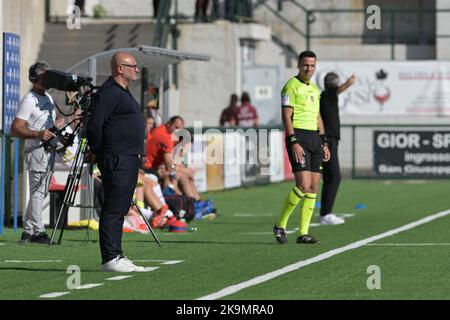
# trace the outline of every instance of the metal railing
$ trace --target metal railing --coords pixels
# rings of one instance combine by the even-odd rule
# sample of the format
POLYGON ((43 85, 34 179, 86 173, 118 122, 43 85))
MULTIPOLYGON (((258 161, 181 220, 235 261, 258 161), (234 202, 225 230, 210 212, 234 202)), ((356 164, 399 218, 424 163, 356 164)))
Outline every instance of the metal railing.
POLYGON ((311 41, 314 39, 358 39, 377 40, 382 43, 389 43, 390 47, 390 56, 391 60, 395 60, 395 45, 400 43, 417 44, 421 44, 426 41, 429 44, 435 44, 437 38, 450 38, 450 34, 426 34, 423 22, 421 22, 424 15, 436 15, 440 13, 450 12, 450 9, 414 8, 381 8, 381 12, 384 24, 388 23, 388 32, 377 30, 368 30, 368 32, 360 34, 331 33, 325 34, 319 34, 312 31, 314 24, 318 21, 317 16, 331 14, 358 14, 366 16, 366 8, 354 9, 308 9, 296 0, 278 0, 276 9, 268 5, 267 0, 258 0, 255 5, 255 8, 262 6, 277 17, 293 31, 305 39, 307 49, 311 50, 311 41), (289 21, 281 12, 283 8, 283 2, 290 2, 305 14, 305 24, 303 28, 299 27, 293 22, 289 21), (408 29, 408 34, 401 32, 398 27, 399 17, 404 14, 415 15, 419 15, 418 32, 413 34, 408 29), (387 15, 389 19, 383 18, 387 15))
MULTIPOLYGON (((160 5, 158 7, 158 11, 156 17, 156 25, 154 31, 153 41, 153 45, 157 47, 166 47, 168 36, 171 29, 176 28, 176 23, 172 28, 171 26, 170 9, 172 4, 172 0, 167 0, 165 1, 160 1, 160 5)), ((176 12, 178 7, 178 2, 175 0, 176 12)))

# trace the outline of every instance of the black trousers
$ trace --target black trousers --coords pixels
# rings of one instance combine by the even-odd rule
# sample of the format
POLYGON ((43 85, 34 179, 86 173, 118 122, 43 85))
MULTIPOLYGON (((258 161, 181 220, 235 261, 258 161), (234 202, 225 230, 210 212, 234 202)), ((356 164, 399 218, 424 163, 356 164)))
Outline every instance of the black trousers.
POLYGON ((341 181, 341 177, 339 161, 338 156, 338 145, 339 141, 337 139, 329 138, 328 140, 331 157, 328 162, 323 162, 323 182, 321 200, 321 216, 324 216, 332 212, 332 210, 339 187, 341 181))
POLYGON ((196 0, 195 7, 195 21, 206 21, 207 16, 207 12, 209 1, 210 0, 196 0))
POLYGON ((102 206, 103 208, 104 200, 104 191, 102 182, 97 178, 93 178, 94 184, 94 205, 97 215, 98 219, 100 217, 101 209, 102 206))
POLYGON ((137 180, 139 165, 139 159, 138 155, 123 155, 119 156, 115 156, 99 157, 98 166, 101 173, 104 192, 104 201, 100 216, 99 227, 99 240, 102 259, 103 264, 123 254, 121 245, 122 239, 122 232, 124 217, 128 212, 130 207, 137 180))

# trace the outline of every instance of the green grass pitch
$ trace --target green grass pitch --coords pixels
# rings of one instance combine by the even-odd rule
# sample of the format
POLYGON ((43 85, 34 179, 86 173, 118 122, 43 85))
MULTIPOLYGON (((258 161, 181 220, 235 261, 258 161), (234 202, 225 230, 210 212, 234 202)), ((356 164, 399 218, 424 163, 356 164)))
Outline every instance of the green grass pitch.
MULTIPOLYGON (((289 244, 282 246, 276 243, 271 232, 283 201, 292 186, 292 182, 211 193, 203 196, 213 198, 221 216, 212 221, 197 221, 190 224, 199 230, 182 234, 176 234, 158 230, 157 234, 163 245, 158 247, 150 235, 136 234, 123 234, 123 251, 131 260, 142 260, 135 264, 158 268, 148 273, 131 273, 132 277, 118 281, 105 280, 120 274, 101 272, 97 231, 89 231, 90 240, 83 246, 86 231, 65 231, 62 245, 49 247, 35 244, 23 245, 18 243, 21 230, 15 234, 11 229, 6 229, 0 237, 0 299, 39 299, 42 294, 58 292, 70 293, 54 299, 149 299, 153 300, 196 299, 326 252, 387 231, 436 213, 450 209, 450 181, 343 181, 334 210, 337 214, 347 213, 346 223, 338 226, 312 226, 309 231, 322 242, 316 245, 299 245, 295 243, 296 235, 294 230, 298 225, 298 208, 290 220, 287 230, 294 231, 288 235, 289 244), (90 289, 67 289, 67 267, 77 265, 81 271, 81 285, 103 284, 90 289), (364 203, 368 208, 355 209, 357 203, 364 203)), ((450 299, 450 232, 450 215, 420 226, 331 257, 223 297, 220 299, 294 299, 450 299), (368 289, 367 282, 370 275, 366 269, 373 264, 380 268, 380 289, 368 289)), ((318 209, 311 223, 318 223, 318 209)))

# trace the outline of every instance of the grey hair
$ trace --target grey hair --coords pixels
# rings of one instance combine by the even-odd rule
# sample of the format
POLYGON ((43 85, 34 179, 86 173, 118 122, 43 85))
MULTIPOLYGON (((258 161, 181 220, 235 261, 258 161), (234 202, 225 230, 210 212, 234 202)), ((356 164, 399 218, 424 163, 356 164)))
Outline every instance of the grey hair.
POLYGON ((329 89, 338 87, 340 82, 339 76, 337 74, 333 72, 328 72, 330 73, 327 73, 324 79, 324 81, 325 89, 329 89))

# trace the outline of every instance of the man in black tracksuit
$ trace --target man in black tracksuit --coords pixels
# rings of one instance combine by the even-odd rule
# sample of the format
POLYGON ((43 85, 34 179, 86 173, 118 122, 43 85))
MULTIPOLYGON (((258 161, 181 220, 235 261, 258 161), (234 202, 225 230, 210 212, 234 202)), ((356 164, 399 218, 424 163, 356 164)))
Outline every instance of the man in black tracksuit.
POLYGON ((323 182, 321 200, 321 209, 319 221, 322 224, 327 224, 334 225, 344 223, 344 220, 332 213, 332 210, 341 179, 340 169, 338 155, 338 145, 340 138, 340 122, 338 104, 338 95, 348 89, 354 83, 356 78, 354 74, 344 83, 340 84, 339 76, 335 73, 331 72, 326 75, 324 80, 325 88, 321 95, 320 104, 320 113, 324 123, 325 133, 327 137, 331 157, 328 162, 323 162, 323 182))
POLYGON ((116 52, 111 61, 111 68, 112 76, 105 81, 94 96, 91 106, 91 114, 87 127, 87 133, 88 143, 93 155, 93 162, 97 161, 104 189, 104 203, 101 211, 99 237, 103 271, 121 272, 146 271, 145 268, 136 266, 128 259, 124 257, 121 246, 122 232, 124 217, 129 210, 137 180, 139 165, 139 155, 142 149, 145 136, 145 126, 139 103, 134 99, 129 90, 130 83, 136 80, 139 70, 134 57, 126 52, 116 52))

